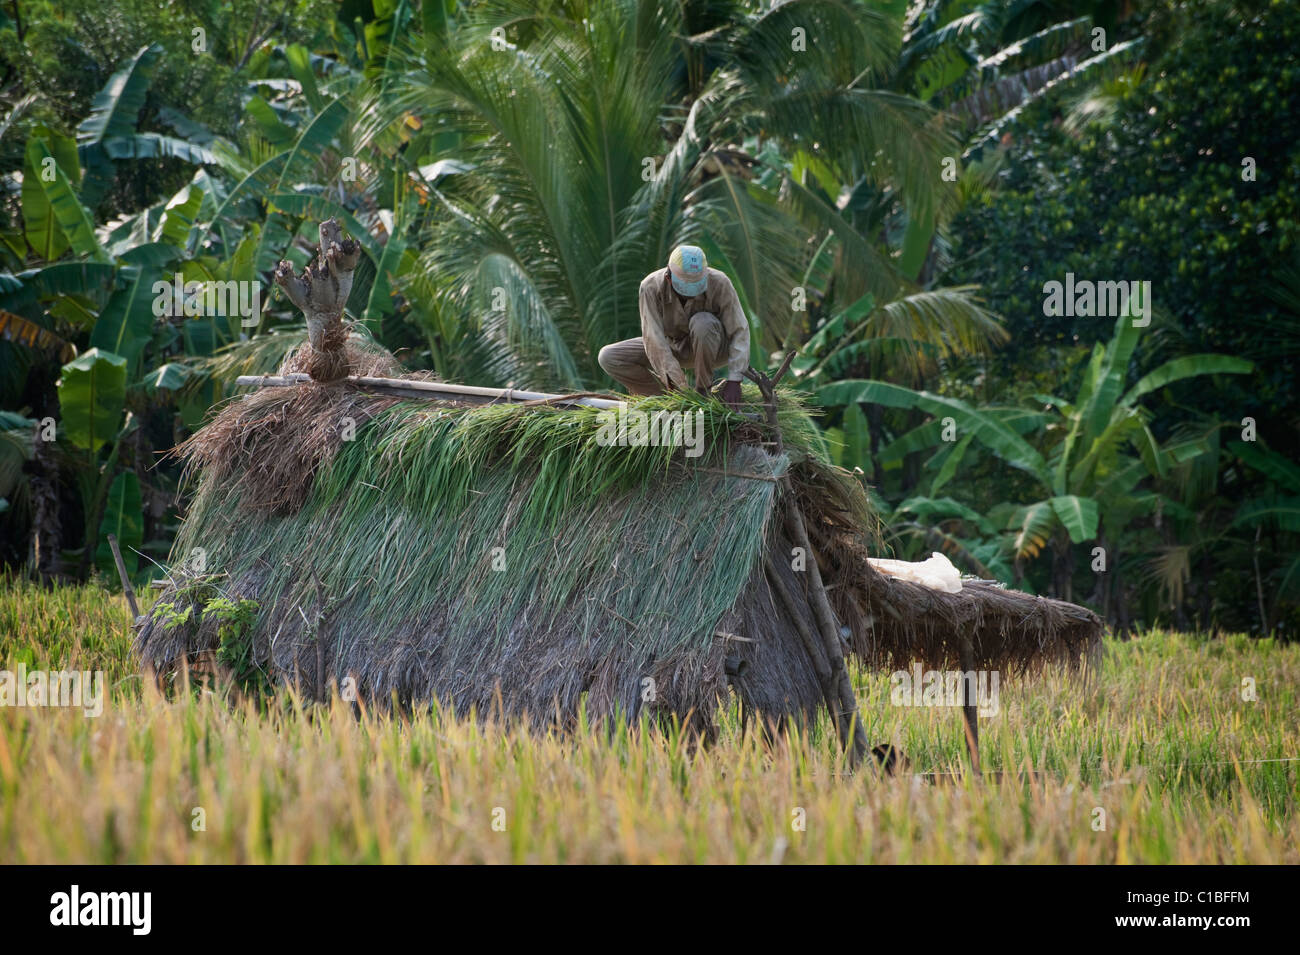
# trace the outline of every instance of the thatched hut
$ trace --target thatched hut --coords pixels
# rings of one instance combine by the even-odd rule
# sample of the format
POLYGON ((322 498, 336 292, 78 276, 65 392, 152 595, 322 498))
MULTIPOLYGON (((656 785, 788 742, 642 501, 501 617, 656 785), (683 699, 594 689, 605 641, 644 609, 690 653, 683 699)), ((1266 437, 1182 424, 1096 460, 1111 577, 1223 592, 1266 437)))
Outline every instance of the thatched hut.
MULTIPOLYGON (((770 720, 808 717, 826 703, 847 743, 852 737, 853 698, 842 650, 871 668, 991 669, 1008 676, 1051 662, 1072 663, 1098 646, 1101 624, 1089 610, 969 580, 959 593, 944 593, 878 574, 866 559, 877 544, 869 499, 855 477, 831 465, 818 429, 793 392, 777 393, 771 419, 740 414, 692 393, 629 400, 628 411, 689 416, 700 429, 698 449, 638 443, 634 419, 613 426, 609 409, 569 401, 483 404, 402 396, 371 377, 396 373, 387 356, 348 344, 347 369, 364 377, 324 382, 283 380, 230 401, 179 451, 188 462, 195 493, 173 553, 172 575, 134 641, 140 660, 158 672, 207 658, 244 666, 320 699, 347 681, 363 699, 414 706, 436 699, 463 712, 496 710, 535 721, 573 721, 583 706, 592 718, 671 713, 707 735, 720 702, 734 692, 748 711, 770 720)), ((285 371, 311 367, 311 345, 306 345, 285 371)), ((746 396, 761 410, 762 395, 751 387, 746 396)))
POLYGON ((817 631, 806 562, 816 561, 845 645, 864 665, 895 670, 919 660, 925 667, 1022 672, 1046 661, 1073 662, 1099 639, 1099 620, 1083 609, 970 580, 954 595, 881 575, 865 560, 876 542, 870 505, 856 479, 830 465, 811 420, 790 394, 779 405, 784 453, 774 453, 764 427, 694 394, 632 400, 632 411, 692 414, 703 425, 703 453, 689 458, 682 447, 622 446, 599 440, 611 412, 591 407, 514 404, 478 405, 394 397, 357 384, 308 383, 263 389, 233 400, 182 449, 196 480, 194 497, 175 548, 171 581, 137 635, 136 650, 147 664, 161 671, 221 649, 222 614, 203 613, 213 595, 257 605, 248 637, 250 659, 272 679, 293 681, 316 698, 351 676, 361 697, 413 704, 438 697, 461 710, 489 710, 499 700, 509 713, 572 719, 583 701, 592 716, 665 712, 687 717, 706 732, 719 701, 732 690, 755 712, 770 717, 812 713, 826 698, 800 630, 817 631), (788 518, 798 509, 813 547, 801 555, 788 518))

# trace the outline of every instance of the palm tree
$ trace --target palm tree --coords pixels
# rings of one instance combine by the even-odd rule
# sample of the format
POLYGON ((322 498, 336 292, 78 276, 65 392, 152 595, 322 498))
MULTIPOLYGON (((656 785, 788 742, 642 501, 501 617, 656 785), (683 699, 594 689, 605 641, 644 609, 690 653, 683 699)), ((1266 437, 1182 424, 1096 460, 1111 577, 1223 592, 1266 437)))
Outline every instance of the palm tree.
MULTIPOLYGON (((954 145, 933 110, 876 82, 889 74, 901 40, 901 20, 849 0, 795 0, 758 7, 750 4, 682 5, 666 2, 560 0, 539 4, 479 3, 431 26, 366 99, 367 139, 380 141, 404 126, 421 129, 411 145, 424 159, 457 161, 457 171, 426 187, 438 210, 422 242, 421 273, 409 296, 450 362, 441 371, 557 387, 578 387, 601 378, 593 358, 601 344, 637 333, 636 288, 644 274, 663 265, 673 244, 692 240, 733 277, 754 329, 756 359, 782 343, 801 314, 792 304, 794 292, 828 270, 812 266, 828 261, 845 303, 871 291, 882 309, 921 290, 896 269, 886 235, 865 235, 841 215, 835 195, 810 182, 815 173, 874 192, 881 206, 933 211, 944 204, 948 192, 936 172, 954 145)), ((931 297, 953 325, 985 322, 964 292, 931 297)), ((922 335, 924 311, 902 307, 891 313, 922 335)))
POLYGON ((1069 15, 1063 19, 1058 5, 1042 0, 991 0, 976 4, 963 0, 932 0, 911 8, 902 50, 893 78, 895 87, 915 95, 950 114, 961 128, 967 157, 998 141, 1006 129, 1029 104, 1068 87, 1087 87, 1113 76, 1140 47, 1141 40, 1116 40, 1110 2, 1072 4, 1069 15))

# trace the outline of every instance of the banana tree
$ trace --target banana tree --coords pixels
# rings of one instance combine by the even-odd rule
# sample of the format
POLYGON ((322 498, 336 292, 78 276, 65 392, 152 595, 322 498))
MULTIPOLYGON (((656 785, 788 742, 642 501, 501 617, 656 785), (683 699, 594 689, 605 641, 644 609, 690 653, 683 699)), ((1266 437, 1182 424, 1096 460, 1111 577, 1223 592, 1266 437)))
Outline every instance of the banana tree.
POLYGON ((987 144, 996 142, 1005 128, 1031 103, 1065 87, 1085 87, 1111 75, 1141 50, 1141 40, 1117 40, 1117 23, 1104 15, 1105 3, 1074 5, 1071 16, 1063 19, 1049 5, 1015 0, 989 0, 979 4, 938 0, 929 0, 910 8, 902 47, 891 79, 895 86, 946 110, 958 123, 967 137, 967 154, 987 144))
MULTIPOLYGON (((340 25, 341 49, 328 58, 294 45, 261 49, 245 64, 248 94, 237 141, 227 141, 175 110, 150 110, 152 77, 163 67, 164 48, 150 43, 125 59, 94 98, 74 137, 40 124, 28 125, 20 177, 14 169, 9 191, 21 197, 21 228, 0 233, 0 407, 14 408, 14 421, 57 420, 57 443, 38 441, 25 466, 41 489, 68 487, 80 490, 83 533, 65 518, 66 546, 85 541, 77 558, 82 576, 95 564, 113 576, 113 563, 101 545, 110 530, 121 540, 129 569, 136 570, 137 550, 165 547, 166 511, 174 504, 175 474, 154 466, 155 446, 168 447, 196 425, 221 393, 220 371, 267 370, 302 340, 300 325, 273 307, 246 314, 244 306, 271 300, 267 275, 282 255, 301 266, 309 254, 305 225, 335 215, 362 245, 365 256, 354 283, 348 311, 373 331, 402 325, 398 314, 416 256, 407 243, 423 210, 414 179, 402 161, 400 136, 375 149, 361 147, 351 100, 369 76, 381 88, 391 44, 408 30, 416 8, 405 0, 375 4, 377 15, 354 34, 340 25), (127 164, 161 157, 191 165, 194 176, 178 190, 159 191, 118 219, 97 222, 96 209, 122 205, 114 185, 127 164), (195 282, 226 296, 254 288, 267 294, 215 309, 192 300, 195 282), (145 117, 171 132, 145 131, 145 117)), ((37 511, 25 503, 50 494, 25 495, 20 481, 5 498, 25 520, 37 511)), ((40 531, 43 558, 60 534, 40 531)))
MULTIPOLYGON (((49 397, 36 416, 58 420, 59 455, 33 454, 31 467, 37 470, 67 466, 81 495, 84 530, 79 572, 84 576, 94 563, 111 573, 112 558, 102 547, 105 526, 121 538, 128 567, 135 570, 143 525, 139 480, 133 471, 120 471, 120 451, 137 436, 142 415, 183 384, 187 373, 174 357, 239 337, 238 316, 200 322, 159 321, 160 286, 170 286, 176 273, 185 281, 227 276, 232 267, 187 257, 186 245, 214 182, 203 167, 179 193, 124 219, 97 226, 91 204, 107 187, 117 163, 151 155, 167 155, 197 163, 213 161, 212 152, 162 136, 134 132, 158 50, 146 47, 117 72, 95 98, 91 114, 81 125, 77 141, 41 125, 33 128, 25 149, 21 198, 23 230, 5 235, 4 257, 13 271, 0 272, 0 338, 14 366, 50 384, 28 387, 26 393, 49 397)), ((135 468, 143 473, 154 462, 136 455, 135 468)), ((41 486, 58 484, 55 474, 40 474, 41 486)), ((191 420, 198 420, 206 406, 189 408, 191 420)), ((42 533, 47 554, 55 535, 42 533)), ((6 378, 3 384, 9 397, 17 391, 6 378)))
MULTIPOLYGON (((1141 54, 1143 41, 1117 38, 1117 24, 1106 16, 1106 4, 1073 5, 1066 19, 1049 5, 1021 0, 989 0, 980 4, 963 0, 927 0, 909 6, 902 45, 889 80, 892 88, 911 94, 943 112, 963 145, 948 157, 945 177, 953 179, 952 212, 989 186, 1002 154, 995 149, 1029 105, 1047 97, 1069 95, 1112 80, 1141 54)), ((909 278, 942 273, 951 263, 943 219, 909 212, 897 226, 902 234, 900 268, 909 278)))
POLYGON ((1011 557, 1017 562, 1038 557, 1045 547, 1051 551, 1053 592, 1066 599, 1072 599, 1073 545, 1094 542, 1103 550, 1097 555, 1108 570, 1117 567, 1119 537, 1128 523, 1157 504, 1156 493, 1139 487, 1144 478, 1166 475, 1173 466, 1209 450, 1203 439, 1161 442, 1150 428, 1154 415, 1141 401, 1173 382, 1198 375, 1249 373, 1252 362, 1229 356, 1207 354, 1186 356, 1164 363, 1129 386, 1128 370, 1141 331, 1127 315, 1119 317, 1110 343, 1096 345, 1075 398, 1071 402, 1053 395, 1037 395, 1036 408, 976 407, 954 397, 914 390, 880 380, 849 380, 826 385, 816 392, 825 406, 848 406, 862 403, 925 411, 935 419, 896 438, 881 454, 896 455, 933 449, 932 465, 937 471, 930 493, 935 494, 973 458, 976 445, 1028 477, 1042 497, 993 509, 987 517, 1008 540, 1011 557))
POLYGON ((215 155, 205 146, 190 140, 153 132, 137 131, 138 118, 144 106, 154 68, 164 51, 157 43, 142 48, 111 76, 108 82, 95 97, 89 114, 78 127, 77 150, 86 175, 80 189, 80 202, 92 210, 113 181, 116 174, 115 161, 125 159, 176 158, 195 165, 215 162, 215 155))
MULTIPOLYGON (((136 474, 118 474, 120 448, 136 429, 139 411, 157 391, 149 382, 160 382, 174 390, 177 378, 166 374, 167 355, 176 350, 165 338, 171 327, 157 324, 158 282, 182 266, 184 232, 202 200, 202 190, 190 185, 174 198, 114 226, 98 227, 82 196, 93 191, 92 172, 80 166, 80 156, 111 164, 124 137, 119 135, 88 144, 94 149, 80 151, 69 138, 40 127, 29 140, 26 151, 23 199, 24 232, 9 238, 11 245, 22 242, 20 261, 49 256, 58 260, 5 274, 0 284, 0 312, 6 339, 38 355, 35 370, 41 376, 47 366, 38 356, 57 351, 63 363, 55 388, 63 460, 76 462, 74 484, 80 489, 86 529, 80 567, 83 576, 94 562, 107 571, 114 565, 108 552, 96 554, 103 524, 122 530, 128 566, 134 570, 137 558, 133 547, 144 542, 131 529, 143 527, 136 474), (76 357, 74 341, 81 341, 90 349, 76 357)), ((117 75, 95 101, 102 129, 111 132, 126 121, 112 93, 138 92, 139 72, 117 75)))

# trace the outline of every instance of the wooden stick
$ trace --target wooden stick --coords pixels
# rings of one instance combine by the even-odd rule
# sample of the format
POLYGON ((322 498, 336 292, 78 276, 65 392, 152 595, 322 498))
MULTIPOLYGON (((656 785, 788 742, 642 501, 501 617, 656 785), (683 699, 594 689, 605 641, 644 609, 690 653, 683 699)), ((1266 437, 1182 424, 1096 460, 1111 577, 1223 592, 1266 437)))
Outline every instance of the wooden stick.
MULTIPOLYGON (((348 376, 338 381, 366 390, 429 400, 451 400, 480 404, 500 402, 545 402, 559 404, 573 404, 604 409, 619 409, 627 406, 624 401, 581 394, 570 396, 513 389, 502 389, 409 379, 398 379, 364 376, 348 376)), ((248 387, 294 387, 313 381, 308 374, 292 374, 281 376, 238 376, 236 385, 248 387)))
POLYGON ((857 716, 856 698, 840 645, 840 637, 822 580, 815 552, 808 538, 802 517, 797 507, 787 508, 787 526, 794 534, 796 546, 802 547, 806 556, 807 592, 822 637, 823 645, 830 667, 837 700, 845 726, 843 740, 846 748, 849 752, 851 765, 856 765, 869 748, 863 726, 857 716))
POLYGON ((769 475, 763 475, 732 472, 715 468, 707 468, 701 467, 693 470, 702 472, 718 474, 722 476, 761 481, 773 483, 780 483, 780 479, 769 475))
MULTIPOLYGON (((807 563, 807 580, 806 593, 820 637, 821 655, 809 648, 830 711, 851 766, 856 767, 869 749, 864 729, 857 715, 856 697, 840 645, 840 637, 820 573, 820 569, 798 506, 789 506, 786 513, 787 528, 797 546, 803 549, 807 563)), ((779 426, 776 398, 772 378, 751 368, 744 375, 757 385, 765 401, 767 420, 775 435, 777 454, 783 453, 784 445, 779 426)), ((782 481, 789 500, 794 500, 794 489, 788 475, 782 481)), ((779 373, 784 373, 793 357, 793 353, 787 355, 779 373)), ((784 596, 788 608, 793 608, 793 600, 787 592, 784 596)), ((801 625, 803 620, 791 609, 791 616, 801 625)), ((784 584, 778 580, 778 585, 784 590, 784 584)))
POLYGON ((323 637, 321 626, 325 611, 325 598, 322 584, 317 576, 313 572, 313 579, 317 596, 316 625, 313 629, 313 634, 316 645, 316 676, 317 698, 322 701, 327 701, 330 696, 325 684, 325 665, 324 660, 323 637))
POLYGON ((788 352, 779 368, 771 380, 771 385, 774 389, 786 373, 798 351, 792 349, 788 352))
POLYGON ((844 737, 835 687, 830 668, 823 653, 820 643, 806 625, 792 596, 768 557, 765 561, 765 570, 770 589, 776 594, 786 613, 791 619, 799 635, 811 662, 829 712, 840 736, 844 737))
POLYGON ((960 638, 959 659, 963 674, 961 682, 963 696, 962 715, 968 752, 972 770, 977 776, 981 773, 981 766, 979 752, 977 699, 975 701, 972 685, 975 681, 975 658, 972 641, 968 633, 963 633, 960 638))
POLYGON ((133 625, 138 622, 140 614, 135 595, 115 535, 110 533, 107 537, 131 612, 133 625))

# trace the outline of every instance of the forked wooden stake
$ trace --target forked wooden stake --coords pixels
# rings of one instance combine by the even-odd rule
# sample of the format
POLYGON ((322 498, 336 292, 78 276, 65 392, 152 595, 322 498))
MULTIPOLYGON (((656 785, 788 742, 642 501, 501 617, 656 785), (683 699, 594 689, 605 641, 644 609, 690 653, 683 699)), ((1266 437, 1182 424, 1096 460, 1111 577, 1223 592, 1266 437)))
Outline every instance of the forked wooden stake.
POLYGON ((107 538, 123 587, 131 611, 133 627, 139 622, 140 614, 135 594, 130 582, 120 550, 116 536, 110 533, 107 538))

